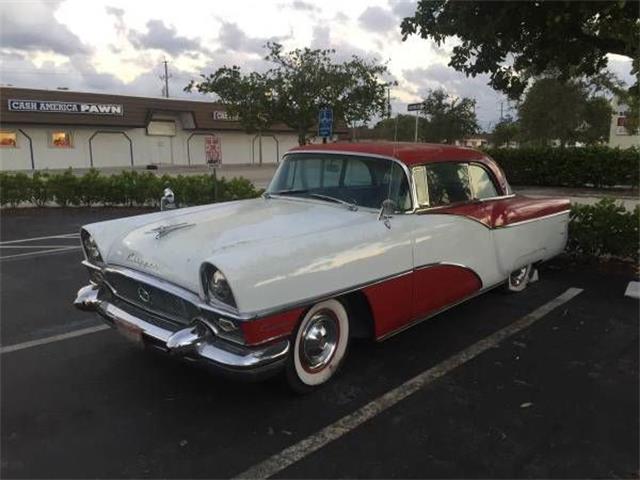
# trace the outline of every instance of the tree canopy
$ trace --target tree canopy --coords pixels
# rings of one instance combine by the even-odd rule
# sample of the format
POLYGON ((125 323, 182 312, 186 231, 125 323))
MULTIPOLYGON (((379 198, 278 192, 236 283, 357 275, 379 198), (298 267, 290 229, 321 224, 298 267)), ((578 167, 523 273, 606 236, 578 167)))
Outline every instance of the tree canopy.
POLYGON ((367 122, 377 114, 384 115, 388 109, 386 89, 392 83, 383 79, 388 72, 386 66, 354 56, 349 60, 340 63, 334 60, 335 50, 303 48, 285 52, 279 43, 268 43, 266 60, 276 65, 263 74, 254 72, 244 75, 238 67, 222 67, 212 74, 202 76, 202 80, 188 84, 187 90, 197 89, 200 93, 216 93, 231 113, 237 115, 246 129, 264 128, 274 122, 282 122, 297 132, 300 144, 305 143, 309 134, 316 127, 319 110, 327 106, 332 108, 336 121, 342 120, 353 126, 358 122, 367 122))
POLYGON ((542 0, 525 2, 428 0, 419 0, 414 16, 403 19, 401 27, 403 38, 416 34, 426 39, 432 39, 439 45, 449 38, 456 38, 461 42, 454 47, 449 65, 468 75, 489 74, 492 88, 506 93, 512 98, 520 98, 531 78, 551 71, 558 72, 560 80, 593 76, 603 71, 607 65, 606 55, 612 53, 633 58, 633 73, 637 75, 640 64, 640 24, 638 18, 638 3, 634 1, 554 1, 542 0))
POLYGON ((561 146, 571 142, 582 142, 590 144, 594 144, 607 140, 609 133, 611 114, 611 108, 606 98, 590 96, 586 85, 582 82, 574 81, 562 82, 554 78, 544 78, 535 82, 528 91, 524 100, 518 109, 521 140, 532 143, 545 145, 559 139, 561 146))
POLYGON ((423 137, 426 141, 439 143, 443 142, 450 143, 463 138, 464 136, 476 133, 479 129, 475 112, 475 100, 468 98, 458 98, 450 96, 444 89, 429 90, 424 102, 423 113, 426 117, 425 127, 423 131, 423 137))
POLYGON ((510 143, 516 141, 519 136, 519 125, 512 117, 508 116, 496 124, 491 135, 491 140, 494 145, 500 147, 504 145, 509 146, 510 143))
MULTIPOLYGON (((414 141, 415 135, 415 125, 416 121, 414 115, 398 114, 396 117, 384 119, 376 123, 373 129, 367 129, 361 133, 361 138, 384 140, 393 141, 410 142, 414 141)), ((419 138, 423 138, 423 133, 426 127, 426 119, 420 117, 419 120, 418 130, 419 138)))

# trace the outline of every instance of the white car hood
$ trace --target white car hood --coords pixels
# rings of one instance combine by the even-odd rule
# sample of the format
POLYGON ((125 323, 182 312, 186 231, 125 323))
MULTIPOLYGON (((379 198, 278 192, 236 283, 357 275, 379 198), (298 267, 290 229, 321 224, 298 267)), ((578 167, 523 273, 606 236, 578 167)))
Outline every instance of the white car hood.
POLYGON ((203 262, 211 262, 227 276, 241 311, 254 310, 269 306, 253 301, 252 288, 265 280, 264 274, 273 277, 273 272, 280 270, 283 274, 294 265, 288 265, 287 257, 295 255, 296 246, 312 243, 316 245, 312 257, 297 259, 291 263, 310 263, 329 254, 335 254, 335 245, 318 245, 316 240, 329 234, 331 238, 354 239, 346 243, 350 245, 363 240, 349 232, 357 231, 364 223, 377 223, 382 229, 382 222, 377 222, 375 213, 367 210, 351 211, 342 205, 310 200, 277 198, 269 199, 259 198, 150 214, 93 224, 85 227, 95 239, 107 264, 123 266, 150 274, 203 295, 199 272, 203 262), (160 238, 156 238, 155 228, 185 224, 183 228, 171 232, 160 238), (312 240, 298 241, 301 236, 311 236, 312 240))

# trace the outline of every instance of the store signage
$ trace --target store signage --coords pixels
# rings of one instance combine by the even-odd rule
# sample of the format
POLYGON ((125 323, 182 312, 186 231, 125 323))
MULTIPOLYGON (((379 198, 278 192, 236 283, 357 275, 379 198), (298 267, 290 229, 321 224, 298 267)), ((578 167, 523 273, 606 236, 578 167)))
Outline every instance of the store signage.
POLYGON ((240 117, 236 116, 232 116, 228 114, 225 110, 214 110, 212 113, 213 120, 228 121, 238 121, 240 117))
POLYGON ((122 116, 124 112, 123 104, 109 104, 76 102, 46 101, 40 100, 8 99, 8 110, 15 112, 57 113, 81 114, 108 115, 122 116))
POLYGON ((215 168, 222 164, 222 160, 220 140, 216 135, 206 135, 204 138, 204 144, 206 163, 212 167, 215 168))

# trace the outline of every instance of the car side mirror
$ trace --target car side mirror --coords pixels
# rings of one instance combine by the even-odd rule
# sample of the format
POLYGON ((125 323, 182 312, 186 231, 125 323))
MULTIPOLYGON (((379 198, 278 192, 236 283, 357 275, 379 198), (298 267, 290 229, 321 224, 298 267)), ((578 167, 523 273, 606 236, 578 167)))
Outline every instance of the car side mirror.
POLYGON ((385 226, 390 229, 391 225, 389 220, 393 215, 396 211, 397 207, 395 202, 391 199, 387 199, 382 202, 382 205, 379 213, 378 220, 384 221, 385 226))
POLYGON ((164 189, 163 194, 160 201, 160 207, 161 211, 168 210, 176 208, 175 197, 174 192, 168 187, 164 189))

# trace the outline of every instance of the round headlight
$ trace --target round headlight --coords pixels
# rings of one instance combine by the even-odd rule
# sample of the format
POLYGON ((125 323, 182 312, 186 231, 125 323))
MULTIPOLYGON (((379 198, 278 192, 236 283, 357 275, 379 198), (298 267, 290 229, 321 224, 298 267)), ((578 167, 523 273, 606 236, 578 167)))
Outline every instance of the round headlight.
POLYGON ((225 304, 235 307, 236 305, 231 289, 224 275, 218 269, 212 269, 208 271, 207 286, 207 291, 209 298, 217 300, 225 304))
POLYGON ((85 253, 86 257, 89 262, 99 264, 103 262, 100 252, 96 243, 91 236, 86 230, 81 230, 81 238, 83 249, 85 253))

